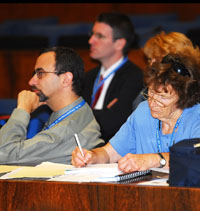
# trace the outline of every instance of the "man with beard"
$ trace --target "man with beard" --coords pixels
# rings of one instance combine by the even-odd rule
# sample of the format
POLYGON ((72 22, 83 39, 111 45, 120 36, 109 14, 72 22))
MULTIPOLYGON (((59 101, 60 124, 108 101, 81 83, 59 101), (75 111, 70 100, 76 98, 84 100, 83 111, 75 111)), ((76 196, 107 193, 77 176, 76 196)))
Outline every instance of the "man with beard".
POLYGON ((18 95, 18 103, 7 123, 0 129, 0 164, 38 164, 45 161, 48 161, 67 164, 71 164, 71 152, 75 149, 76 145, 74 134, 77 134, 82 146, 88 149, 90 149, 105 143, 100 137, 100 128, 94 117, 91 109, 81 96, 81 86, 84 70, 84 65, 80 56, 75 53, 72 49, 64 47, 55 47, 43 50, 35 63, 35 71, 33 76, 28 83, 32 87, 32 91, 26 90, 21 91, 18 95), (27 128, 30 120, 30 114, 40 106, 45 104, 48 105, 53 112, 44 127, 43 130, 30 139, 26 139, 27 128))

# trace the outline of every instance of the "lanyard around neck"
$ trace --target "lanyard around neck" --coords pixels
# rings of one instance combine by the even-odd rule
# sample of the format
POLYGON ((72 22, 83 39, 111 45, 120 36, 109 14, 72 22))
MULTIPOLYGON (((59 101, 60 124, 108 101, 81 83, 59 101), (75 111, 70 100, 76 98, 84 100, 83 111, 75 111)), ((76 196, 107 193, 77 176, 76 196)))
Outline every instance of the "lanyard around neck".
POLYGON ((85 104, 85 100, 82 101, 77 105, 72 108, 66 112, 58 118, 52 123, 43 129, 44 130, 46 130, 52 127, 61 121, 65 118, 79 109, 85 104))
MULTIPOLYGON (((156 136, 157 146, 158 152, 162 152, 161 149, 162 151, 161 147, 162 143, 161 145, 160 131, 159 127, 160 123, 160 121, 159 119, 157 126, 156 132, 156 136)), ((175 125, 171 136, 170 143, 169 147, 171 147, 173 143, 173 139, 175 132, 179 125, 182 117, 183 112, 180 117, 178 119, 175 125)))
POLYGON ((113 74, 120 69, 120 67, 124 65, 124 63, 126 63, 128 59, 128 57, 125 57, 119 65, 111 72, 99 83, 100 75, 100 70, 95 81, 93 89, 91 104, 92 105, 94 101, 95 97, 96 94, 99 89, 108 78, 113 74))

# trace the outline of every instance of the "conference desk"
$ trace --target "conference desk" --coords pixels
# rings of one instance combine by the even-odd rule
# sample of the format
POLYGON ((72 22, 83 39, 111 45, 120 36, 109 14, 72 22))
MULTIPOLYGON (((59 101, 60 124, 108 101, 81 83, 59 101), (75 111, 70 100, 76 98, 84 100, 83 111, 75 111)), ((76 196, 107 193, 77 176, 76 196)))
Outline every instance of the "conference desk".
POLYGON ((131 210, 144 211, 148 210, 159 211, 186 211, 196 211, 200 210, 200 188, 171 187, 161 186, 140 186, 134 183, 126 184, 98 183, 85 183, 63 182, 44 181, 32 180, 0 180, 0 211, 63 211, 61 210, 70 211, 107 211, 111 210, 115 211, 131 210))

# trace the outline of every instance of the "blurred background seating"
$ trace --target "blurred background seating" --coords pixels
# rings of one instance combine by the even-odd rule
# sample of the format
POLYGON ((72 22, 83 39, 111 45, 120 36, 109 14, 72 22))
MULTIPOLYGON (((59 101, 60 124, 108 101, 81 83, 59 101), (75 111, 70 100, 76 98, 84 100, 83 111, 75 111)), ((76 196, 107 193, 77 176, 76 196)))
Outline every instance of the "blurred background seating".
POLYGON ((11 113, 12 113, 13 109, 16 108, 17 104, 17 100, 16 99, 12 99, 8 98, 10 99, 0 99, 0 128, 4 125, 9 118, 11 113))
POLYGON ((200 24, 198 27, 189 29, 186 34, 192 41, 194 45, 198 45, 200 48, 200 24))
POLYGON ((64 45, 76 49, 83 59, 85 64, 85 71, 94 68, 97 62, 89 58, 88 33, 91 31, 93 23, 99 13, 104 12, 113 12, 113 11, 125 13, 129 16, 134 25, 137 36, 137 41, 133 44, 129 57, 133 61, 145 71, 146 65, 146 61, 142 51, 143 46, 148 39, 163 30, 167 32, 176 31, 184 33, 190 37, 198 46, 199 40, 198 29, 200 25, 200 4, 184 4, 164 3, 160 4, 152 3, 124 3, 107 4, 81 3, 77 4, 69 3, 58 4, 44 3, 40 4, 34 3, 22 4, 18 3, 8 4, 0 4, 0 65, 1 69, 0 74, 0 98, 17 98, 17 93, 23 89, 29 89, 28 81, 32 75, 34 68, 35 61, 41 49, 47 47, 51 47, 55 45, 64 45))
POLYGON ((137 14, 139 15, 128 14, 130 18, 136 29, 152 26, 156 26, 164 23, 169 22, 177 21, 179 18, 179 16, 175 13, 158 13, 154 14, 137 14))
MULTIPOLYGON (((89 32, 90 32, 92 27, 92 23, 85 23, 79 22, 81 23, 67 24, 60 24, 42 25, 30 25, 27 30, 26 34, 29 35, 34 35, 38 36, 38 35, 47 37, 49 40, 49 47, 55 46, 56 44, 58 39, 62 36, 81 36, 88 36, 89 32)), ((76 40, 76 37, 74 37, 74 40, 76 40)))
POLYGON ((36 35, 5 35, 1 36, 0 34, 0 50, 36 50, 48 47, 49 45, 49 40, 47 37, 40 35, 42 36, 36 35))
POLYGON ((17 100, 16 99, 12 99, 8 98, 10 99, 0 99, 0 116, 6 115, 10 115, 12 112, 15 107, 16 109, 17 104, 17 100))
MULTIPOLYGON (((27 138, 31 138, 37 133, 42 130, 43 127, 45 123, 48 119, 52 111, 47 105, 43 105, 41 106, 33 112, 31 114, 31 119, 29 125, 27 129, 27 138)), ((10 116, 12 112, 17 106, 17 99, 12 98, 14 99, 8 98, 10 99, 0 99, 0 128, 6 123, 10 116)))

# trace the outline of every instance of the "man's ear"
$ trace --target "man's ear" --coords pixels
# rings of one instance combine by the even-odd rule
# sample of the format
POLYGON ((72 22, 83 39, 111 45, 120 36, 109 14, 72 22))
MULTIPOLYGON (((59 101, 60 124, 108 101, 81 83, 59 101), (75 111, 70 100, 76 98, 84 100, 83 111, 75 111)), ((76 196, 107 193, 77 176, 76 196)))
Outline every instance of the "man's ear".
POLYGON ((126 40, 123 38, 119 38, 121 39, 117 39, 115 42, 115 45, 117 50, 122 50, 126 44, 126 40))
POLYGON ((71 72, 67 72, 62 75, 64 75, 63 84, 66 86, 68 86, 72 84, 73 78, 73 74, 71 72))

